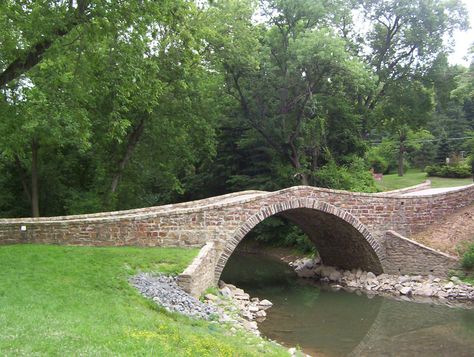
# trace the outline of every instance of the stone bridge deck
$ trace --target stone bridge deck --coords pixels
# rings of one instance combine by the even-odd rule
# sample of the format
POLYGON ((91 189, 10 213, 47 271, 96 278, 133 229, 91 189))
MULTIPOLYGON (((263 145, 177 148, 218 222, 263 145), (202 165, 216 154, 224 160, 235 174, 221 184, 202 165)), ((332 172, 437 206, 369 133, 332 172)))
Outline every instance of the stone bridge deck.
POLYGON ((274 192, 246 191, 191 202, 131 210, 81 215, 43 218, 0 219, 0 244, 35 243, 106 246, 134 245, 139 246, 163 246, 204 247, 195 263, 182 275, 182 283, 187 289, 196 293, 212 283, 217 281, 228 258, 239 243, 251 229, 268 217, 278 215, 286 218, 300 226, 314 243, 326 264, 335 265, 345 268, 359 267, 376 272, 402 272, 444 274, 456 264, 454 259, 432 251, 403 237, 412 235, 437 222, 440 218, 474 202, 474 184, 446 192, 423 195, 410 193, 430 186, 426 184, 418 187, 384 193, 367 194, 303 186, 289 188, 274 192))

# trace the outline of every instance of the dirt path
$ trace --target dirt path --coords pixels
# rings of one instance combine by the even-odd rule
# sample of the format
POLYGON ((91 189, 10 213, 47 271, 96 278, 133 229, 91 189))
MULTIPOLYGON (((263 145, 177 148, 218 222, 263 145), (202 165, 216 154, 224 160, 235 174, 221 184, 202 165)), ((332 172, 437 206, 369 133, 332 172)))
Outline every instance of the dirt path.
POLYGON ((456 256, 462 255, 466 247, 470 243, 474 243, 474 205, 472 205, 462 209, 454 214, 448 216, 437 224, 432 226, 426 230, 415 235, 410 238, 418 242, 440 251, 456 256))

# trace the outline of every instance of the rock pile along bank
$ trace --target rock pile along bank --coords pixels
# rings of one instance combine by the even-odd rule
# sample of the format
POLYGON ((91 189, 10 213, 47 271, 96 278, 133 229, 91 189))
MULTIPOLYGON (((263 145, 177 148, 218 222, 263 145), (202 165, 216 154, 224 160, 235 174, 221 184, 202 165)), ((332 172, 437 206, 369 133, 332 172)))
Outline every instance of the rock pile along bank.
MULTIPOLYGON (((171 312, 177 312, 193 318, 212 320, 231 325, 230 332, 234 333, 238 330, 247 330, 260 337, 257 322, 263 321, 266 316, 266 310, 270 308, 273 304, 269 301, 265 299, 261 300, 255 297, 251 299, 250 295, 243 290, 231 284, 227 284, 221 280, 219 283, 219 289, 214 293, 208 293, 204 295, 204 302, 201 301, 188 294, 177 285, 177 277, 162 275, 156 275, 148 273, 141 273, 130 279, 130 283, 139 290, 142 295, 153 300, 156 303, 171 312)), ((288 349, 288 352, 291 357, 302 356, 311 357, 300 352, 293 347, 288 349)))
POLYGON ((202 302, 187 293, 177 285, 177 277, 162 275, 155 275, 147 273, 141 273, 130 279, 130 283, 139 290, 142 295, 153 300, 156 303, 171 312, 177 312, 193 318, 198 318, 210 320, 218 315, 218 310, 213 306, 202 302))
POLYGON ((265 299, 261 300, 255 297, 251 298, 250 295, 243 290, 231 284, 220 281, 219 284, 219 290, 217 294, 210 293, 204 295, 205 302, 216 307, 219 312, 221 317, 220 321, 230 323, 237 327, 243 327, 257 335, 260 335, 257 323, 263 321, 266 317, 266 310, 270 308, 273 304, 269 301, 265 299))
POLYGON ((181 289, 177 284, 177 278, 172 276, 160 275, 155 275, 147 273, 141 273, 131 278, 130 282, 144 296, 151 299, 159 305, 171 312, 177 312, 193 318, 197 318, 209 320, 214 320, 232 325, 231 330, 235 331, 242 328, 250 331, 257 335, 261 335, 258 330, 257 321, 263 321, 266 316, 266 310, 272 306, 271 302, 267 300, 260 300, 257 298, 251 298, 247 293, 231 284, 227 284, 221 281, 219 284, 219 289, 217 293, 209 293, 204 296, 204 302, 198 300, 181 289))
POLYGON ((474 287, 468 283, 464 283, 457 277, 453 276, 448 280, 444 280, 433 276, 409 275, 394 275, 384 274, 376 275, 371 272, 362 271, 362 269, 344 270, 329 266, 322 265, 321 260, 318 258, 303 258, 290 263, 296 273, 299 277, 310 278, 331 284, 334 288, 343 288, 350 291, 361 290, 371 293, 385 295, 428 298, 436 298, 443 302, 455 301, 470 302, 474 302, 474 287))

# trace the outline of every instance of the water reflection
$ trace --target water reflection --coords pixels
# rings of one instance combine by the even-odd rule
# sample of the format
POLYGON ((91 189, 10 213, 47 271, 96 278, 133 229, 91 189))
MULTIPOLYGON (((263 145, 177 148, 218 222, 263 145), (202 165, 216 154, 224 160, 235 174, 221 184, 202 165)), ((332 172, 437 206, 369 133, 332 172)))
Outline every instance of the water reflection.
POLYGON ((371 298, 341 291, 332 291, 303 279, 298 279, 286 264, 265 256, 245 254, 234 254, 227 264, 222 276, 223 280, 241 287, 253 296, 270 299, 275 304, 268 312, 268 318, 259 325, 261 332, 269 338, 274 339, 289 346, 299 346, 308 354, 322 356, 474 356, 474 310, 468 310, 443 306, 400 301, 375 296, 371 298))

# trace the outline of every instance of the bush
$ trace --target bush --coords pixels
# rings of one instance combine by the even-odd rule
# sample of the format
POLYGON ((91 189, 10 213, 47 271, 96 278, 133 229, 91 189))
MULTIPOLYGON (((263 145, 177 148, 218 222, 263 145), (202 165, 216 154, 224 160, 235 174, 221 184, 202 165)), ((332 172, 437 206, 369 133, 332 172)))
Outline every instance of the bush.
POLYGON ((467 164, 460 164, 456 165, 431 165, 426 167, 425 170, 427 172, 428 176, 432 176, 448 178, 468 178, 472 176, 471 169, 467 164))
POLYGON ((282 217, 272 216, 258 224, 248 235, 246 239, 268 244, 269 245, 277 247, 285 247, 294 248, 303 253, 315 253, 316 249, 314 245, 305 233, 297 226, 282 217))
POLYGON ((468 248, 468 249, 464 254, 462 258, 462 262, 461 263, 463 268, 467 270, 472 270, 474 267, 474 243, 472 243, 468 248))
POLYGON ((348 166, 338 166, 333 160, 319 169, 314 176, 316 186, 321 187, 359 192, 376 192, 377 190, 371 173, 362 160, 356 160, 348 166))
POLYGON ((393 149, 389 144, 384 143, 379 146, 370 148, 366 155, 366 161, 370 168, 373 168, 374 172, 376 173, 389 174, 390 170, 396 167, 396 158, 393 154, 393 149))
POLYGON ((314 254, 317 252, 313 242, 309 238, 299 227, 295 226, 291 226, 289 231, 284 240, 284 246, 297 248, 300 252, 305 253, 310 253, 314 254))
POLYGON ((388 171, 389 165, 386 159, 381 156, 373 154, 372 154, 368 156, 367 160, 370 166, 374 171, 376 173, 386 174, 388 171))

